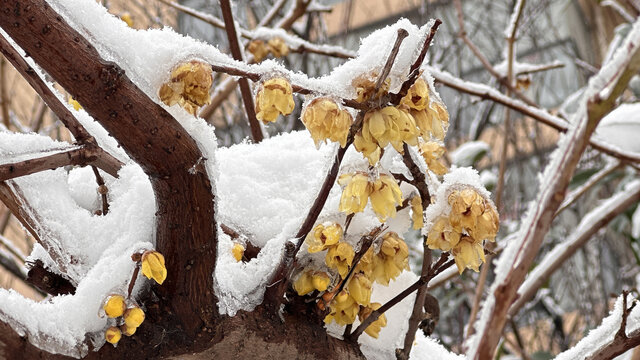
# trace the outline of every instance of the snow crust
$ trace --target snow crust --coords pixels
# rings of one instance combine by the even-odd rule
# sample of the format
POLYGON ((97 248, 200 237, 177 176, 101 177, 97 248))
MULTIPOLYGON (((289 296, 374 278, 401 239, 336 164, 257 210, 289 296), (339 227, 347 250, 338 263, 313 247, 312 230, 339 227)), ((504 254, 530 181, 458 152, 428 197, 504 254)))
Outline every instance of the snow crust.
POLYGON ((602 119, 596 130, 596 135, 605 142, 627 151, 640 153, 640 143, 637 138, 640 133, 640 103, 626 103, 620 105, 602 119))
POLYGON ((490 148, 486 142, 482 141, 469 141, 459 146, 456 150, 452 151, 449 155, 452 163, 458 166, 464 167, 467 166, 472 166, 478 157, 489 152, 490 148))

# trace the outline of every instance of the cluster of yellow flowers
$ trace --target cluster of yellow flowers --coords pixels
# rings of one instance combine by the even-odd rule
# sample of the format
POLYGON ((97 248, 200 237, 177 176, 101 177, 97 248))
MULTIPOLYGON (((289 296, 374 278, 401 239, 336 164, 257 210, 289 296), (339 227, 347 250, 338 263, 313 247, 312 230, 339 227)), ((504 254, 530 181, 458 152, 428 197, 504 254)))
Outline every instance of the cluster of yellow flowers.
POLYGON ((162 85, 159 92, 159 96, 162 102, 169 106, 178 104, 191 114, 195 115, 199 108, 204 105, 210 103, 209 91, 213 83, 212 70, 210 65, 199 61, 191 61, 179 65, 172 71, 170 81, 162 85))
MULTIPOLYGON (((372 166, 378 162, 383 150, 387 145, 391 144, 397 152, 403 153, 403 143, 414 146, 418 145, 420 136, 424 141, 429 141, 433 137, 442 141, 447 130, 449 117, 445 107, 440 102, 431 100, 429 96, 429 87, 424 79, 419 78, 409 90, 406 96, 402 98, 399 106, 388 106, 369 111, 365 114, 363 126, 355 136, 354 143, 356 150, 362 153, 369 161, 372 166)), ((372 81, 359 80, 355 85, 357 96, 356 100, 361 102, 374 96, 375 85, 372 81)), ((375 94, 378 98, 381 94, 375 94)))
POLYGON ((377 178, 373 179, 368 174, 361 172, 357 172, 352 174, 344 174, 339 177, 338 184, 343 185, 344 189, 342 193, 339 206, 339 210, 349 214, 363 211, 370 199, 372 208, 382 223, 389 217, 395 217, 396 213, 396 206, 402 204, 402 193, 398 184, 392 176, 385 174, 380 174, 377 178))
MULTIPOLYGON (((122 335, 132 336, 145 319, 144 311, 138 306, 134 305, 127 307, 127 302, 124 296, 119 294, 114 294, 107 297, 103 304, 102 308, 107 317, 115 319, 118 326, 110 326, 105 332, 105 338, 107 342, 116 345, 120 340, 122 335)), ((132 256, 133 261, 141 261, 142 274, 149 279, 154 279, 158 284, 162 284, 166 278, 167 274, 163 255, 156 251, 146 251, 141 255, 138 253, 132 256)))
MULTIPOLYGON (((293 283, 294 290, 301 296, 315 291, 324 292, 322 299, 317 304, 323 311, 328 303, 330 312, 325 318, 326 324, 334 321, 341 325, 352 324, 357 317, 363 322, 373 311, 379 308, 380 304, 371 302, 372 285, 374 281, 387 286, 390 280, 395 279, 404 269, 409 269, 408 260, 408 248, 406 244, 396 233, 390 232, 385 234, 382 238, 379 251, 375 253, 373 247, 367 250, 358 263, 346 285, 340 292, 336 293, 352 267, 355 255, 355 251, 349 243, 340 241, 343 235, 342 227, 335 223, 318 224, 308 235, 305 241, 308 246, 308 252, 314 253, 326 250, 325 262, 328 268, 338 272, 338 279, 337 283, 330 292, 332 282, 331 277, 326 271, 303 269, 293 283)), ((386 326, 386 318, 383 314, 364 331, 369 335, 377 339, 381 327, 386 326)))
POLYGON ((267 80, 262 83, 256 95, 255 108, 257 119, 265 122, 275 122, 279 114, 287 115, 291 113, 295 107, 295 103, 293 99, 291 84, 284 78, 275 77, 267 80))
POLYGON ((247 49, 254 57, 255 62, 261 62, 265 58, 266 58, 270 52, 274 57, 279 58, 285 56, 289 53, 289 47, 282 38, 278 37, 273 37, 266 42, 259 39, 253 40, 248 44, 247 49))
POLYGON ((439 249, 443 251, 450 251, 454 258, 460 274, 468 267, 477 272, 481 264, 485 261, 483 245, 484 240, 494 241, 499 227, 499 217, 491 201, 485 198, 472 187, 452 191, 448 198, 448 203, 452 206, 449 214, 438 217, 428 233, 427 244, 430 249, 439 249))
POLYGON ((343 109, 334 101, 328 98, 316 98, 309 103, 302 115, 302 120, 312 137, 316 145, 319 146, 321 142, 327 140, 339 142, 343 148, 346 144, 349 130, 353 122, 353 118, 349 112, 343 109))
POLYGON ((117 322, 121 324, 120 326, 110 326, 105 332, 105 338, 107 342, 115 345, 120 341, 122 334, 128 336, 132 336, 145 319, 144 311, 139 307, 135 305, 127 308, 125 298, 121 295, 116 294, 108 297, 103 305, 103 309, 108 317, 116 319, 117 322))

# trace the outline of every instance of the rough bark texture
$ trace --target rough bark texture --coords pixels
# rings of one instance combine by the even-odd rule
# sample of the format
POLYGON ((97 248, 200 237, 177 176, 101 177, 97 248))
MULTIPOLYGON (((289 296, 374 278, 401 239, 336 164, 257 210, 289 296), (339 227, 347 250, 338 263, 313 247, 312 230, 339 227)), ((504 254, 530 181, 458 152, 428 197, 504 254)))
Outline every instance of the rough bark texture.
POLYGON ((0 8, 0 25, 29 55, 79 102, 119 143, 132 159, 136 161, 150 178, 156 198, 157 210, 157 249, 166 255, 168 278, 162 286, 155 289, 165 312, 186 339, 209 333, 206 329, 212 326, 216 300, 213 292, 212 274, 216 259, 214 205, 210 182, 204 167, 196 167, 197 171, 192 174, 188 170, 200 162, 201 154, 194 141, 173 117, 152 101, 132 83, 117 65, 103 60, 93 46, 71 27, 45 1, 26 0, 22 1, 4 1, 0 8))

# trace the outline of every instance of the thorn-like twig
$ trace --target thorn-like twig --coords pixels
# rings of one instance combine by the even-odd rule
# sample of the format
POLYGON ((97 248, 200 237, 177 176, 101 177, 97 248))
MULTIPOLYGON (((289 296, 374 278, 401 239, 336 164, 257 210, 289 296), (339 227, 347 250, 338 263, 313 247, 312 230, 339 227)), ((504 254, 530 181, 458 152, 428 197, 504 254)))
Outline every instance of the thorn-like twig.
POLYGON ((107 197, 108 189, 105 184, 103 179, 99 172, 99 171, 96 167, 92 165, 91 167, 95 176, 98 187, 98 192, 101 196, 102 208, 102 215, 107 215, 109 208, 108 200, 107 197))

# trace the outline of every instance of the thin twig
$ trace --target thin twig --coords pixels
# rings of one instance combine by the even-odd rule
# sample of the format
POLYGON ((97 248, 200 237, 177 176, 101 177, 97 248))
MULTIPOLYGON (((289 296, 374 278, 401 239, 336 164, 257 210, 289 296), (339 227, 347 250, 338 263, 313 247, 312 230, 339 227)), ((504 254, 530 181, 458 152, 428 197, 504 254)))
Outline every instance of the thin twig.
POLYGON ((501 84, 522 101, 531 106, 537 107, 537 105, 520 92, 505 79, 505 77, 498 72, 480 50, 468 37, 464 27, 464 16, 462 10, 462 5, 460 0, 454 0, 454 4, 457 12, 459 27, 460 27, 459 36, 483 65, 488 72, 498 80, 501 84))
POLYGON ((130 298, 135 284, 139 273, 140 267, 137 263, 136 265, 132 274, 132 275, 128 288, 128 294, 127 298, 130 298))
POLYGON ((3 123, 8 130, 10 127, 9 107, 8 92, 8 88, 6 59, 3 55, 0 59, 0 105, 3 123))
POLYGON ((279 12, 286 3, 289 0, 277 0, 277 1, 270 9, 260 21, 257 25, 257 27, 261 27, 268 26, 271 22, 278 14, 279 12))
POLYGON ((107 196, 108 190, 101 175, 100 175, 99 171, 96 167, 92 165, 91 167, 95 176, 97 184, 98 184, 98 192, 101 196, 102 208, 102 215, 107 215, 109 208, 109 206, 107 196))
POLYGON ((357 341, 358 338, 370 324, 374 322, 383 314, 388 310, 406 298, 419 288, 427 286, 429 281, 436 275, 452 265, 453 265, 453 261, 447 261, 449 253, 443 253, 438 261, 431 268, 425 276, 421 276, 417 281, 383 305, 377 310, 373 311, 348 337, 353 341, 357 341))
POLYGON ((603 179, 615 171, 623 166, 623 163, 619 161, 616 161, 610 164, 609 164, 601 170, 589 178, 585 184, 584 184, 567 195, 564 200, 559 209, 555 213, 554 217, 570 206, 579 198, 590 189, 603 179))
MULTIPOLYGON (((261 142, 264 137, 262 130, 256 116, 252 93, 247 78, 240 78, 239 81, 241 93, 251 132, 253 141, 257 143, 261 142)), ((230 2, 230 0, 220 0, 220 4, 224 21, 231 52, 234 59, 240 61, 245 61, 239 44, 230 2)))

